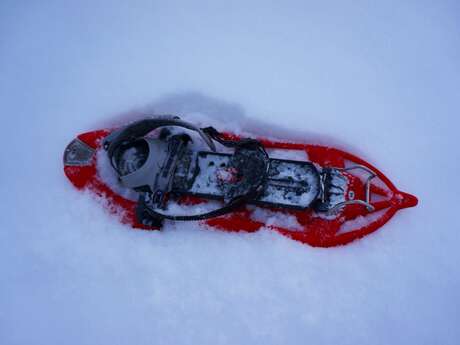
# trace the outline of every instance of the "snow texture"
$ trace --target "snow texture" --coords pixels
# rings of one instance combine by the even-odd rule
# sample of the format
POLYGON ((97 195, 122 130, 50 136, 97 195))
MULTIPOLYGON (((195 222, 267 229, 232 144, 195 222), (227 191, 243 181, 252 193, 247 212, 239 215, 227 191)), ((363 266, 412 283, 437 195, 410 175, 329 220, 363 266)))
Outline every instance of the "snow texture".
MULTIPOLYGON (((199 157, 197 165, 200 172, 193 181, 193 185, 190 189, 191 192, 211 195, 218 196, 222 196, 223 192, 221 188, 218 180, 219 178, 223 179, 228 178, 230 179, 230 171, 227 176, 222 175, 225 173, 225 169, 223 169, 229 161, 229 156, 220 156, 214 155, 211 157, 207 156, 199 157)), ((196 161, 196 156, 193 160, 196 161)))
POLYGON ((459 344, 460 292, 458 196, 460 188, 455 182, 460 166, 458 149, 460 61, 459 1, 246 1, 60 1, 2 1, 0 5, 0 91, 2 114, 0 189, 0 343, 5 345, 48 344, 459 344), (326 249, 309 247, 267 230, 251 234, 213 231, 192 223, 166 223, 163 232, 132 231, 107 212, 91 194, 76 191, 62 173, 62 152, 77 133, 121 124, 150 113, 179 114, 189 120, 242 134, 250 132, 267 137, 326 144, 345 149, 380 167, 400 189, 419 196, 420 206, 400 212, 381 230, 348 246, 326 249))

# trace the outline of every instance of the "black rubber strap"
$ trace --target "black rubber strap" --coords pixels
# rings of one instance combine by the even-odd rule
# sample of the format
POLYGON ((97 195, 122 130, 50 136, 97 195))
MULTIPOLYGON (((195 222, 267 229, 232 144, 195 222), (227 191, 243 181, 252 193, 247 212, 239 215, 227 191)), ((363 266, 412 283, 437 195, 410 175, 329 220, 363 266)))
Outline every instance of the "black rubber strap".
POLYGON ((203 132, 214 140, 218 142, 224 146, 231 148, 239 147, 254 148, 258 146, 262 147, 262 146, 258 140, 249 138, 243 138, 239 140, 229 140, 222 138, 222 134, 215 129, 216 128, 209 126, 211 127, 206 127, 201 129, 202 131, 203 132))
POLYGON ((245 204, 249 201, 255 199, 246 195, 231 201, 222 207, 205 213, 194 215, 189 216, 181 215, 170 215, 159 212, 151 208, 144 202, 145 211, 152 217, 160 220, 165 219, 177 221, 196 221, 208 219, 218 217, 229 213, 234 211, 245 204))

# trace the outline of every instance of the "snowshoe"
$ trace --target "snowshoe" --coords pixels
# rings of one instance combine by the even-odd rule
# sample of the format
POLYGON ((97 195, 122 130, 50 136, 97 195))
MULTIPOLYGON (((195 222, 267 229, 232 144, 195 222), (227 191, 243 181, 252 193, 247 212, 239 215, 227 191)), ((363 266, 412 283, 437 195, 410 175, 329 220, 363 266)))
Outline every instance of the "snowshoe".
POLYGON ((399 209, 415 206, 418 200, 412 195, 399 191, 386 176, 370 164, 347 152, 324 146, 239 137, 230 133, 220 133, 212 127, 201 128, 173 116, 160 116, 141 120, 117 129, 99 130, 82 134, 70 143, 64 152, 64 172, 77 189, 88 189, 105 199, 109 210, 120 215, 122 222, 141 229, 160 229, 164 220, 181 221, 200 221, 207 226, 228 231, 256 231, 264 226, 298 241, 312 245, 326 247, 345 244, 375 231, 387 222, 399 209), (306 159, 286 159, 286 153, 301 152, 306 159), (272 156, 273 152, 282 153, 280 157, 272 156))

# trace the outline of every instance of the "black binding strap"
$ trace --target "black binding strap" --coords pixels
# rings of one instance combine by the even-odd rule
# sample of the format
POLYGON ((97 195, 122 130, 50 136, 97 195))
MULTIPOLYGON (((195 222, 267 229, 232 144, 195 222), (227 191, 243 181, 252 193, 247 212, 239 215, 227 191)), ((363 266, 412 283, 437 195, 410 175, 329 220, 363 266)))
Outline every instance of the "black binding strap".
POLYGON ((166 219, 170 220, 179 221, 196 221, 208 219, 218 217, 227 214, 236 210, 237 208, 242 206, 254 198, 247 195, 234 199, 222 207, 205 213, 187 216, 183 215, 172 215, 161 213, 152 208, 148 206, 148 202, 145 201, 146 193, 144 193, 139 200, 139 206, 143 208, 153 219, 160 220, 166 219))
POLYGON ((233 140, 228 140, 223 138, 221 133, 217 131, 214 127, 209 126, 201 129, 203 133, 204 133, 222 145, 230 148, 234 148, 238 146, 247 148, 260 146, 263 149, 262 145, 258 140, 249 138, 243 138, 237 141, 233 140))

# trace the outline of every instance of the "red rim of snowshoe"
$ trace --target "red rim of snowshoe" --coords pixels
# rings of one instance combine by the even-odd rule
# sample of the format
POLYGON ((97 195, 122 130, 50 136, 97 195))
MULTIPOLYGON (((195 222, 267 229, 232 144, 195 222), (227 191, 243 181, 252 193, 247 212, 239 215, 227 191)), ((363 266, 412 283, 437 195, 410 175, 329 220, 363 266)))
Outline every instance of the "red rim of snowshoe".
MULTIPOLYGON (((270 209, 270 211, 286 213, 295 217, 301 229, 294 230, 275 225, 269 225, 251 218, 252 209, 248 207, 228 215, 203 221, 209 227, 227 231, 238 231, 253 232, 265 227, 276 231, 295 240, 314 246, 327 247, 343 245, 374 232, 388 222, 398 210, 417 205, 418 201, 415 196, 399 191, 383 173, 367 162, 356 156, 341 150, 324 146, 299 143, 282 142, 263 139, 259 139, 266 149, 304 150, 311 161, 323 167, 344 168, 347 162, 364 166, 373 171, 380 180, 380 184, 371 184, 370 188, 373 195, 379 196, 379 200, 371 203, 375 210, 370 213, 363 205, 347 205, 337 214, 331 217, 317 214, 310 209, 299 211, 270 209)), ((122 223, 129 224, 134 228, 152 230, 157 228, 146 226, 137 222, 135 213, 136 203, 117 194, 99 178, 96 166, 97 155, 94 153, 89 165, 65 165, 64 170, 66 175, 75 187, 79 189, 88 189, 98 196, 104 198, 107 209, 111 212, 119 215, 122 223)), ((96 152, 100 147, 101 140, 111 132, 107 130, 98 130, 78 135, 78 139, 96 152)), ((357 198, 364 199, 364 184, 358 176, 348 174, 349 182, 349 188, 357 198)), ((197 203, 204 201, 197 198, 186 197, 183 202, 197 203)), ((237 139, 239 137, 228 133, 224 135, 229 139, 237 139)))

